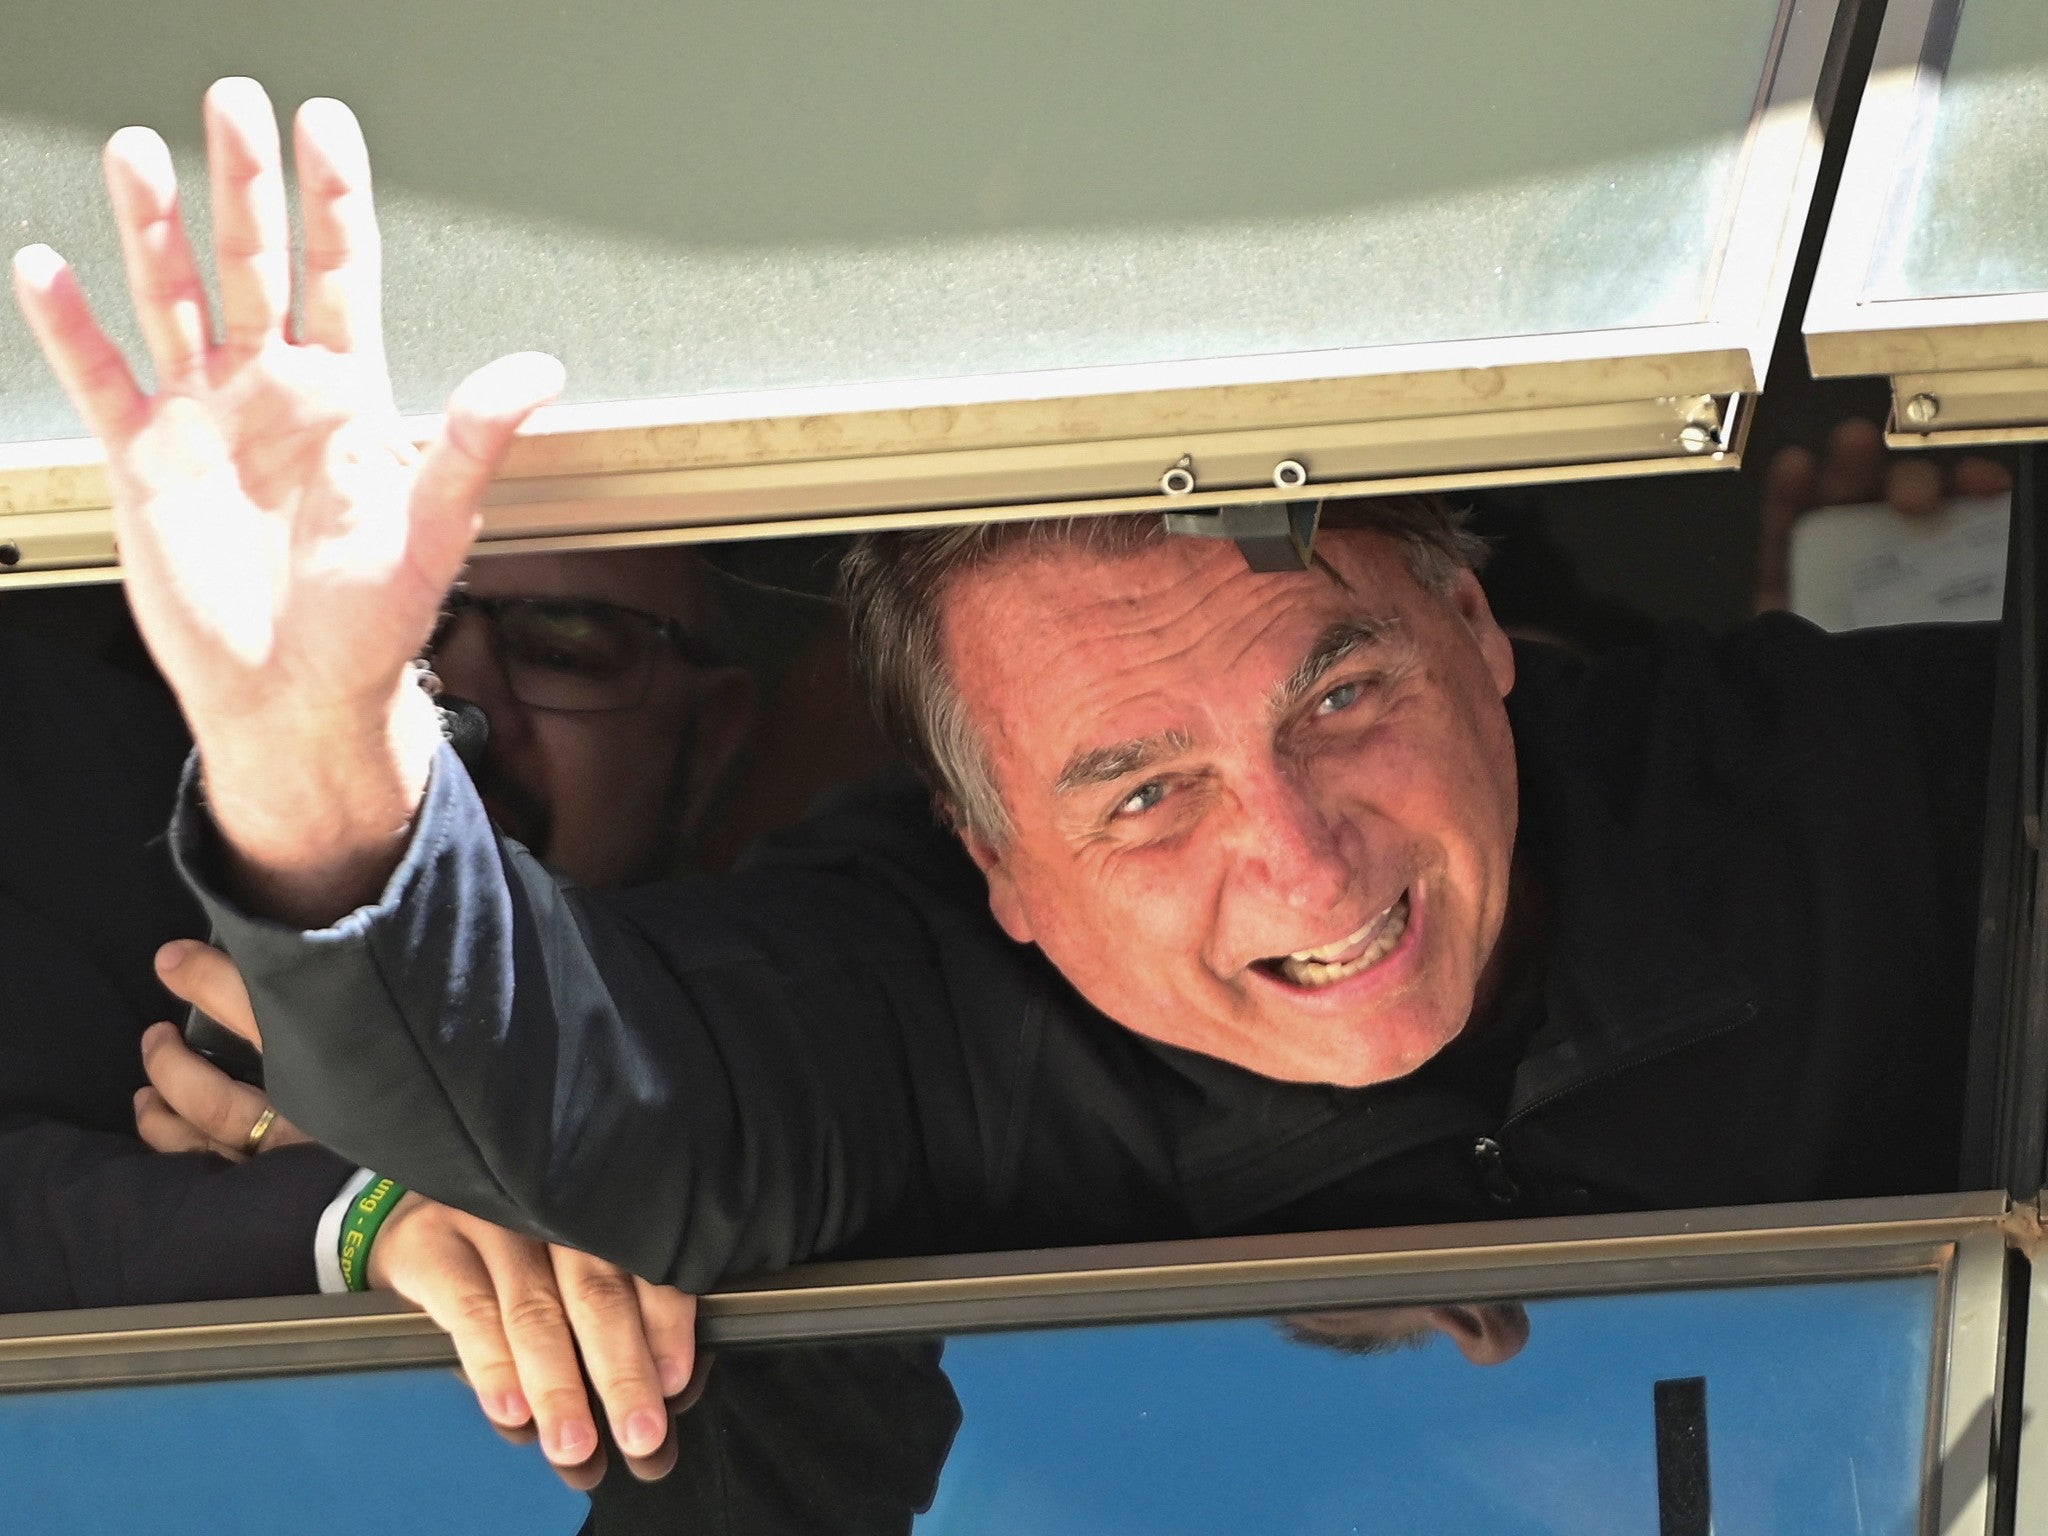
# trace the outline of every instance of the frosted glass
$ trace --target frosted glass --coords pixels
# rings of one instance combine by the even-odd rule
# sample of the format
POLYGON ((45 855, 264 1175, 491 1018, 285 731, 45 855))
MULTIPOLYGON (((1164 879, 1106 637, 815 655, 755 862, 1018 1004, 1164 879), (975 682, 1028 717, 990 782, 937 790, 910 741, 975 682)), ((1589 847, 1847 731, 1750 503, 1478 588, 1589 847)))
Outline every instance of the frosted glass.
POLYGON ((2048 8, 2038 0, 1966 0, 1958 19, 1951 54, 1917 152, 1902 169, 1892 247, 1880 253, 1871 296, 1882 298, 1938 297, 2048 291, 2048 81, 2048 8))
MULTIPOLYGON (((392 359, 404 408, 429 411, 466 369, 502 350, 545 346, 569 363, 569 399, 588 401, 873 382, 1688 322, 1702 315, 1738 184, 1743 140, 1765 67, 1779 0, 1730 0, 1705 14, 1689 0, 1444 0, 1425 6, 1334 0, 1127 0, 1111 8, 1074 0, 1001 8, 938 0, 652 6, 632 0, 461 7, 368 0, 350 7, 72 0, 12 15, 0 61, 0 224, 17 243, 44 238, 77 260, 110 317, 124 306, 97 178, 97 145, 123 121, 159 126, 197 184, 197 95, 217 73, 255 73, 287 110, 309 93, 343 95, 366 121, 385 210, 392 359)), ((77 427, 11 311, 0 322, 0 441, 72 435, 77 427)))

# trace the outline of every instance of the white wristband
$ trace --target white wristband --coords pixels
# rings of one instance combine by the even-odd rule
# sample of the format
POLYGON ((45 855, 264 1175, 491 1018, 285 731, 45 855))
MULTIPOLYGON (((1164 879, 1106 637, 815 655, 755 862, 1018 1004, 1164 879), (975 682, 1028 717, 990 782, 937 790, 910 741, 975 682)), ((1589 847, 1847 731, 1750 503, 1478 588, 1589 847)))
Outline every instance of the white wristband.
POLYGON ((314 1258, 320 1293, 326 1294, 343 1294, 349 1291, 339 1265, 339 1242, 342 1223, 348 1206, 375 1177, 370 1169, 358 1169, 322 1213, 316 1228, 314 1258))

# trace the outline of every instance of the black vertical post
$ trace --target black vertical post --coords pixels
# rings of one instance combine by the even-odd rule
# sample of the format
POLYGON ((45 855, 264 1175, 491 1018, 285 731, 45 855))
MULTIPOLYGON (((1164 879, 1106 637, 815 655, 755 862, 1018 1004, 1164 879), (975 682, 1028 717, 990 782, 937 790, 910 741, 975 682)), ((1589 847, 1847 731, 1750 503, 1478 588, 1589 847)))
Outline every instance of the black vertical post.
POLYGON ((1711 1536, 1711 1507, 1705 1377, 1690 1377, 1657 1381, 1653 1388, 1660 1536, 1711 1536))

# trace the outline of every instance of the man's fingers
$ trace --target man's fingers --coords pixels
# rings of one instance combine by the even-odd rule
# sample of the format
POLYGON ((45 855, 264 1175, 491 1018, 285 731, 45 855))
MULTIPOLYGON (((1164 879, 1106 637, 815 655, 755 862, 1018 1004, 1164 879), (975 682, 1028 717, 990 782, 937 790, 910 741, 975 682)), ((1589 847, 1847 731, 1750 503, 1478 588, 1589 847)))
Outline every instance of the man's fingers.
POLYGON ((157 133, 141 126, 120 129, 105 146, 104 172, 138 323, 156 369, 159 389, 179 389, 201 380, 211 340, 208 301, 179 211, 177 183, 168 147, 157 133))
POLYGON ((1903 515, 1914 518, 1932 517, 1941 507, 1944 494, 1943 476, 1940 467, 1925 457, 1900 457, 1892 460, 1885 473, 1885 500, 1903 515))
POLYGON ((2011 492, 2013 482, 2011 472, 1997 461, 1972 454, 1962 458, 1954 464, 1952 480, 1954 494, 1961 497, 1987 497, 2011 492))
POLYGON ((359 123, 347 105, 328 97, 305 101, 295 118, 294 141, 304 231, 305 261, 301 341, 339 351, 381 351, 381 246, 371 187, 370 162, 359 123))
POLYGON ((13 280, 18 305, 39 346, 81 419, 113 456, 132 437, 145 415, 147 402, 120 350, 108 339, 93 316, 73 270, 51 247, 38 244, 19 249, 13 260, 13 280))
POLYGON ((1789 541, 1791 527, 1804 512, 1814 506, 1820 468, 1814 455, 1803 447, 1791 446, 1780 450, 1769 463, 1764 478, 1760 508, 1755 606, 1758 613, 1784 609, 1789 603, 1789 541))
POLYGON ((645 1335, 656 1366, 663 1396, 672 1399, 681 1394, 691 1381, 696 1361, 695 1337, 697 1313, 697 1297, 634 1276, 645 1335))
POLYGON ((574 1337, 620 1449, 629 1457, 653 1456, 666 1436, 668 1422, 663 1385, 643 1322, 640 1295, 633 1276, 587 1254, 558 1246, 549 1248, 556 1280, 574 1337))
POLYGON ((145 1143, 158 1152, 171 1153, 202 1152, 220 1153, 222 1149, 179 1116, 165 1101, 159 1091, 153 1087, 144 1087, 134 1095, 134 1111, 137 1134, 145 1143))
POLYGON ((491 1277, 504 1330, 524 1395, 538 1427, 544 1455, 559 1468, 575 1468, 594 1457, 599 1444, 563 1302, 544 1245, 495 1227, 479 1235, 479 1248, 491 1277))
MULTIPOLYGON (((452 1230, 432 1225, 440 1209, 422 1201, 415 1206, 423 1223, 411 1234, 416 1245, 403 1259, 385 1264, 378 1278, 424 1309, 453 1340, 463 1373, 488 1421, 513 1437, 532 1424, 532 1411, 521 1389, 517 1368, 504 1331, 497 1293, 489 1269, 474 1246, 452 1230)), ((388 1259, 404 1240, 399 1237, 404 1210, 388 1218, 373 1253, 388 1259)))
POLYGON ((232 77, 219 80, 206 93, 204 109, 218 276, 226 341, 231 347, 253 353, 283 334, 290 307, 290 242, 278 131, 270 99, 254 79, 232 77))
POLYGON ((520 425, 539 407, 559 394, 565 377, 560 362, 546 353, 524 353, 503 357, 468 376, 450 396, 443 429, 427 449, 411 494, 415 560, 419 569, 444 586, 452 581, 467 554, 480 518, 482 498, 520 425))
POLYGON ((261 1037, 242 978, 232 959, 221 951, 199 941, 181 940, 165 944, 156 952, 155 965, 160 982, 176 997, 197 1007, 238 1036, 261 1049, 261 1037))
POLYGON ((1838 423, 1831 433, 1827 454, 1821 467, 1815 505, 1853 504, 1879 500, 1883 492, 1887 454, 1882 430, 1874 423, 1854 416, 1838 423))
POLYGON ((222 1147, 239 1150, 268 1104, 262 1091, 234 1080, 189 1047, 173 1024, 157 1023, 144 1033, 142 1040, 143 1063, 147 1077, 169 1107, 199 1133, 222 1147))

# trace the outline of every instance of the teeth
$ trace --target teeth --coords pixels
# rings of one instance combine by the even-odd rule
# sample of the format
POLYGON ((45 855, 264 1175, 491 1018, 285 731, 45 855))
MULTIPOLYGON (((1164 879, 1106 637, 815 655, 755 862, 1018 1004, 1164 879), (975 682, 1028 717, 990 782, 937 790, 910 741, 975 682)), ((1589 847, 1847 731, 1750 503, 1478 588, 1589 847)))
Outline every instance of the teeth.
POLYGON ((1294 952, 1286 958, 1303 963, 1332 963, 1339 959, 1343 954, 1364 941, 1375 927, 1386 918, 1392 909, 1390 908, 1369 921, 1358 930, 1338 941, 1315 949, 1294 952))
POLYGON ((1405 931, 1409 913, 1409 898, 1405 892, 1387 913, 1340 942, 1313 950, 1296 952, 1279 961, 1277 968, 1294 985, 1312 988, 1326 986, 1358 974, 1385 958, 1398 944, 1405 931), (1337 958, 1364 941, 1369 933, 1373 935, 1371 943, 1355 957, 1341 961, 1337 958))

